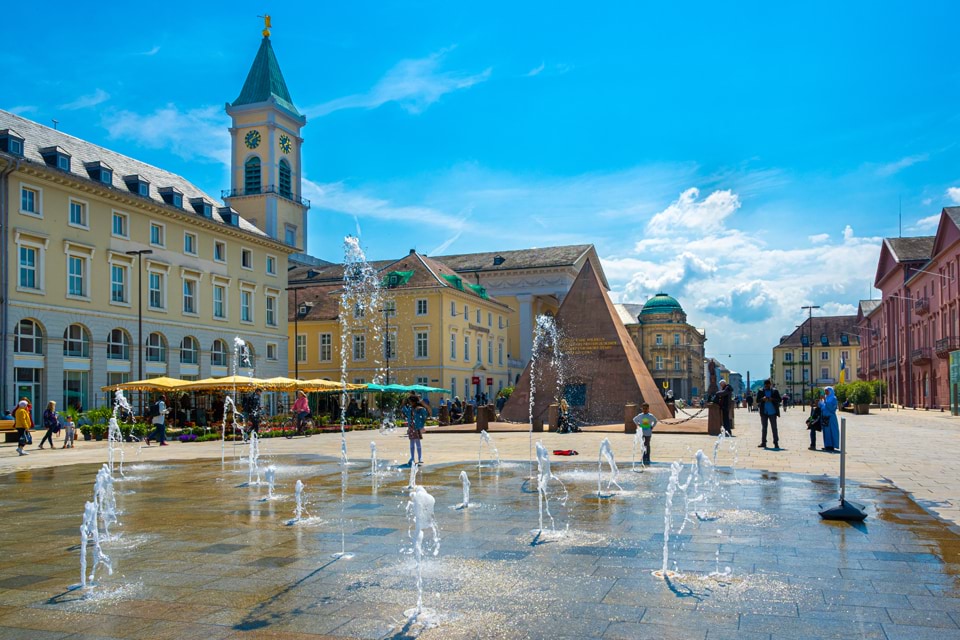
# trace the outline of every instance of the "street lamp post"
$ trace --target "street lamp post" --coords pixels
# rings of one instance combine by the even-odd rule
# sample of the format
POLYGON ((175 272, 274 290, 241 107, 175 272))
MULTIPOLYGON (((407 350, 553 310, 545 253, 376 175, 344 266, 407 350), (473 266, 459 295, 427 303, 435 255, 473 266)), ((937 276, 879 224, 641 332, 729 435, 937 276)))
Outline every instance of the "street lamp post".
MULTIPOLYGON (((812 366, 812 310, 822 308, 818 305, 807 305, 800 308, 804 310, 808 310, 808 343, 806 347, 809 349, 809 356, 811 390, 813 389, 812 366)), ((801 361, 802 395, 801 402, 806 403, 805 389, 806 385, 806 380, 803 375, 804 367, 803 350, 804 346, 802 342, 803 331, 801 327, 801 361)))
POLYGON ((294 310, 294 323, 295 327, 294 346, 295 379, 299 379, 299 367, 298 344, 298 322, 299 314, 298 291, 307 288, 302 286, 300 287, 286 287, 285 290, 294 292, 295 301, 294 310))
MULTIPOLYGON (((126 255, 137 256, 138 262, 138 346, 137 350, 138 356, 138 380, 144 380, 143 365, 143 355, 144 345, 142 332, 143 328, 142 297, 142 278, 143 270, 142 268, 143 256, 152 254, 154 250, 146 249, 126 251, 126 255)), ((141 390, 140 397, 140 413, 143 414, 143 395, 141 390)))

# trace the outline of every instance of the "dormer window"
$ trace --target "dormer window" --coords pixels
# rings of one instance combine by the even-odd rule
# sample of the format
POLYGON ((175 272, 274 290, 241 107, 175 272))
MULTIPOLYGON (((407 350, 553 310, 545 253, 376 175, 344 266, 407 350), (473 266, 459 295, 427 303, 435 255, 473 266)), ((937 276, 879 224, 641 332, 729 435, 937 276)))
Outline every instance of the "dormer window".
POLYGON ((829 345, 829 341, 826 333, 822 333, 820 337, 820 341, 822 346, 827 346, 829 345))
POLYGON ((112 168, 108 165, 100 161, 86 162, 84 166, 90 178, 94 180, 110 186, 112 186, 112 182, 113 172, 112 168))
POLYGON ((229 207, 218 207, 218 212, 223 222, 228 225, 236 227, 239 226, 239 214, 234 210, 229 207))
POLYGON ((133 174, 135 175, 130 175, 124 176, 124 181, 129 190, 134 193, 143 197, 149 197, 149 182, 139 175, 133 174))
POLYGON ((4 129, 0 131, 0 150, 18 156, 22 156, 24 148, 24 138, 11 129, 4 129))
POLYGON ((809 346, 809 340, 808 336, 802 334, 801 338, 801 342, 802 346, 806 347, 809 346))
POLYGON ((505 260, 506 259, 499 255, 498 255, 494 257, 493 262, 494 266, 498 266, 502 265, 505 261, 505 260))
POLYGON ((173 187, 160 187, 158 192, 165 203, 178 208, 182 208, 183 202, 183 193, 173 187))
POLYGON ((196 213, 206 218, 212 218, 212 204, 207 201, 203 198, 198 197, 196 198, 190 198, 189 202, 196 213))
POLYGON ((841 334, 840 339, 842 347, 843 346, 849 346, 849 338, 847 334, 841 334))
POLYGON ((71 158, 70 154, 60 147, 56 146, 40 149, 40 153, 47 165, 68 172, 71 170, 71 158))

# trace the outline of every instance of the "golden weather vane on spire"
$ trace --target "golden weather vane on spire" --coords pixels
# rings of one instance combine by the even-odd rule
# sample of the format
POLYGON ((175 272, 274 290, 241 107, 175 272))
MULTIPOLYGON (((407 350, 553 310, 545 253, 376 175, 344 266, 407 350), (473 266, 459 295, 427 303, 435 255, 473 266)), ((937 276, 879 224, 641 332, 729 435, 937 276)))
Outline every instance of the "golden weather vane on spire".
POLYGON ((261 34, 265 37, 270 37, 271 33, 270 31, 271 27, 271 16, 268 14, 260 16, 256 16, 264 20, 264 28, 261 34))

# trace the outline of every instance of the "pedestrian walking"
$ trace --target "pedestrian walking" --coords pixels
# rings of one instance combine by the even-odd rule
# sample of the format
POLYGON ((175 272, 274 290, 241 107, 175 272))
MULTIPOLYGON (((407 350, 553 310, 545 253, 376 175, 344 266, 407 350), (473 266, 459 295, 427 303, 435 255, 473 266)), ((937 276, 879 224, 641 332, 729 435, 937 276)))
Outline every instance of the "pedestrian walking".
POLYGON ((722 425, 723 431, 729 435, 732 428, 730 417, 732 398, 732 389, 729 385, 726 380, 721 379, 719 383, 719 389, 716 395, 716 401, 719 407, 721 414, 722 425))
POLYGON ((810 433, 810 444, 809 449, 815 451, 817 450, 816 441, 816 433, 822 431, 822 413, 818 403, 815 399, 811 401, 810 414, 806 421, 807 427, 810 433))
POLYGON ((24 448, 28 442, 27 438, 28 432, 31 426, 32 422, 29 412, 29 403, 24 399, 19 402, 14 415, 15 427, 18 433, 18 444, 17 453, 21 456, 28 455, 24 448))
POLYGON ((772 436, 775 449, 779 449, 779 439, 777 421, 780 413, 781 398, 778 389, 772 388, 770 379, 764 382, 764 388, 758 392, 758 406, 760 413, 762 429, 762 440, 758 448, 767 448, 767 438, 768 422, 772 430, 772 436))
POLYGON ((64 429, 64 443, 62 448, 74 448, 74 443, 76 435, 76 426, 73 420, 68 417, 64 429))
POLYGON ((402 410, 407 423, 407 433, 410 443, 410 457, 408 461, 409 465, 413 466, 416 452, 416 464, 423 465, 422 452, 422 445, 423 433, 428 413, 426 408, 418 396, 411 394, 408 398, 402 410))
POLYGON ((644 447, 642 461, 646 465, 650 465, 652 431, 658 421, 656 417, 649 413, 649 404, 644 402, 641 406, 641 413, 634 417, 634 422, 641 430, 644 447))
POLYGON ((832 452, 837 450, 839 446, 839 422, 837 417, 838 403, 833 387, 827 386, 824 391, 824 397, 819 403, 822 417, 823 443, 823 450, 832 452))
POLYGON ((151 439, 157 440, 160 446, 167 446, 166 440, 165 419, 167 412, 165 401, 165 396, 161 395, 159 399, 155 404, 153 408, 153 414, 152 423, 155 427, 153 432, 145 439, 148 446, 151 439))
POLYGON ((51 400, 43 412, 42 421, 43 427, 47 430, 38 448, 43 450, 45 442, 50 442, 50 449, 54 449, 53 436, 60 432, 60 419, 56 410, 56 402, 51 400))

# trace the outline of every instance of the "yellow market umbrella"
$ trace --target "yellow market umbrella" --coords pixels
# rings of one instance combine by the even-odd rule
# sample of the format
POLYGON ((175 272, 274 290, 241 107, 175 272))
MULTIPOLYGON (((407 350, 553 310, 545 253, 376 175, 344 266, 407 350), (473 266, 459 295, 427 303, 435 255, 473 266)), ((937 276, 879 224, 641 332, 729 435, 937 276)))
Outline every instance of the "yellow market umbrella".
MULTIPOLYGON (((330 392, 341 391, 343 388, 342 382, 323 379, 313 379, 304 381, 297 381, 296 389, 308 392, 330 392)), ((366 384, 348 384, 346 386, 346 390, 350 391, 366 388, 366 384)))
POLYGON ((233 375, 220 378, 210 378, 187 383, 177 388, 177 390, 188 391, 221 390, 251 390, 258 387, 263 387, 264 381, 260 379, 241 375, 233 375))
POLYGON ((115 385, 106 386, 101 388, 102 391, 116 391, 117 389, 133 391, 169 391, 179 389, 185 385, 192 384, 188 381, 163 376, 160 377, 136 381, 132 381, 115 385))
POLYGON ((293 391, 301 381, 281 376, 267 379, 263 379, 260 386, 265 390, 270 391, 293 391))

